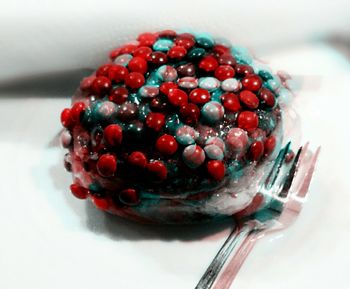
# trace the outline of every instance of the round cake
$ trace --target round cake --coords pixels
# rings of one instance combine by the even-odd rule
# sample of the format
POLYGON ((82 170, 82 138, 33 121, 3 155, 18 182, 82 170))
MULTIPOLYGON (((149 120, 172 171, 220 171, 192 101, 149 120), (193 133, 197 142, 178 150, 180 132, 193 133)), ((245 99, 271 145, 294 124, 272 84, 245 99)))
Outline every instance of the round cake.
POLYGON ((279 100, 290 94, 284 78, 273 74, 270 69, 253 58, 246 49, 204 33, 179 33, 169 29, 155 33, 143 33, 135 40, 113 50, 109 56, 110 60, 101 66, 90 76, 83 79, 73 98, 72 106, 61 111, 61 121, 64 128, 61 137, 62 145, 70 151, 65 155, 65 168, 73 174, 72 192, 77 198, 84 199, 89 198, 99 209, 143 223, 195 223, 216 220, 237 214, 251 207, 258 207, 263 200, 257 195, 257 187, 265 171, 265 165, 279 149, 282 138, 282 113, 279 100))

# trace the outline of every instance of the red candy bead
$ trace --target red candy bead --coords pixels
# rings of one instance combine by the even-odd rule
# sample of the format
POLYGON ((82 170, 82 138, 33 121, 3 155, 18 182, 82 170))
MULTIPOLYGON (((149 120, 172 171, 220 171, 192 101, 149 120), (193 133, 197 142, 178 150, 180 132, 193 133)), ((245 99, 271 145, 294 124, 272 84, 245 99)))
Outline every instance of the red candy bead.
POLYGON ((165 115, 161 113, 151 112, 147 115, 146 120, 146 125, 150 128, 158 132, 159 131, 162 129, 165 123, 165 115))
POLYGON ((248 90, 244 90, 240 92, 239 97, 240 101, 248 108, 252 109, 256 109, 259 105, 259 100, 257 96, 252 92, 248 90))
POLYGON ((156 51, 156 52, 151 53, 147 60, 151 63, 155 65, 162 65, 168 62, 166 53, 156 51))
POLYGON ((119 47, 117 48, 112 50, 109 55, 110 59, 113 60, 118 56, 121 54, 121 48, 119 47))
POLYGON ((185 91, 184 91, 180 89, 170 89, 168 95, 168 100, 172 105, 177 106, 181 106, 187 103, 188 101, 188 97, 185 91))
POLYGON ((222 161, 216 160, 212 160, 207 163, 207 170, 209 174, 213 179, 217 181, 221 181, 224 178, 225 174, 225 166, 222 161))
POLYGON ((256 75, 253 74, 245 76, 242 80, 242 84, 245 89, 256 92, 257 91, 261 88, 262 84, 262 81, 260 77, 256 75))
POLYGON ((243 129, 249 132, 257 128, 259 123, 259 120, 257 114, 254 112, 248 111, 244 111, 239 114, 237 119, 238 125, 238 127, 243 129))
POLYGON ((181 59, 186 56, 187 52, 187 51, 184 47, 180 46, 175 46, 171 48, 170 49, 167 54, 169 58, 174 59, 181 59))
POLYGON ((196 124, 198 122, 200 115, 200 111, 197 105, 196 105, 192 103, 187 103, 181 107, 179 112, 181 117, 181 118, 185 124, 192 125, 196 124))
POLYGON ((95 196, 92 196, 92 201, 96 207, 97 208, 104 211, 108 210, 110 206, 108 201, 104 198, 99 197, 95 196))
POLYGON ((147 169, 153 177, 157 180, 165 180, 167 177, 167 169, 163 162, 161 161, 152 161, 147 165, 147 169))
POLYGON ((142 74, 144 74, 146 73, 148 69, 148 65, 146 60, 144 58, 135 56, 131 59, 128 64, 128 67, 131 72, 138 72, 142 74))
POLYGON ((196 88, 190 92, 189 98, 191 102, 199 104, 203 104, 208 102, 211 98, 209 91, 205 89, 200 88, 196 88))
POLYGON ((215 71, 215 76, 218 80, 222 81, 226 79, 231 78, 235 75, 235 72, 233 68, 229 65, 219 65, 215 71))
POLYGON ((160 86, 159 90, 161 90, 159 91, 165 95, 169 95, 168 94, 170 90, 178 88, 178 85, 172 82, 163 82, 160 86))
POLYGON ((108 93, 111 88, 111 82, 109 78, 102 76, 98 76, 100 77, 96 77, 91 86, 92 92, 100 96, 106 93, 108 93))
POLYGON ((85 108, 85 104, 82 102, 77 102, 72 106, 71 111, 71 117, 74 122, 79 122, 82 114, 84 112, 85 108))
POLYGON ((173 30, 167 29, 168 30, 164 30, 157 33, 159 37, 174 37, 178 34, 173 30))
POLYGON ((221 96, 221 100, 223 105, 226 111, 227 110, 233 112, 238 112, 241 108, 241 106, 238 97, 233 93, 225 93, 221 96))
POLYGON ((190 34, 182 34, 178 36, 177 36, 175 40, 175 42, 176 46, 180 46, 185 48, 187 50, 191 48, 195 45, 195 41, 193 36, 190 34))
POLYGON ((156 142, 156 148, 161 154, 166 155, 172 155, 177 151, 178 147, 178 145, 176 139, 172 136, 167 134, 163 134, 165 135, 160 136, 156 142))
POLYGON ((133 44, 127 44, 121 47, 120 48, 120 54, 132 54, 138 47, 137 45, 133 44))
POLYGON ((134 151, 128 156, 127 160, 129 164, 137 167, 144 168, 146 167, 148 161, 147 158, 144 153, 138 151, 134 151))
POLYGON ((244 76, 251 74, 255 73, 254 72, 253 68, 251 66, 240 64, 236 64, 235 69, 237 75, 244 76))
POLYGON ((113 64, 104 64, 106 65, 102 65, 96 72, 96 75, 97 77, 100 76, 108 77, 108 73, 110 68, 112 65, 113 64))
POLYGON ((147 60, 148 58, 151 54, 153 50, 149 47, 145 46, 142 46, 138 48, 134 51, 133 56, 136 57, 141 57, 147 60))
POLYGON ((113 176, 116 171, 117 165, 117 160, 115 156, 110 154, 103 154, 99 159, 96 164, 97 170, 100 175, 104 177, 109 177, 113 176))
POLYGON ((269 107, 274 107, 274 106, 276 102, 274 94, 268 89, 264 88, 261 88, 260 92, 259 90, 259 98, 263 101, 261 102, 269 107))
POLYGON ((114 65, 110 67, 108 73, 108 78, 113 81, 117 83, 124 81, 129 72, 127 68, 121 65, 114 65))
POLYGON ((228 54, 230 53, 230 49, 227 47, 223 45, 218 44, 213 47, 213 51, 218 55, 220 56, 221 55, 228 54))
POLYGON ((152 46, 155 42, 157 39, 157 35, 153 33, 149 33, 147 32, 139 35, 137 39, 138 40, 140 45, 143 46, 152 46))
POLYGON ((208 55, 209 56, 204 56, 199 63, 199 68, 207 72, 215 71, 215 70, 218 66, 219 65, 218 62, 214 56, 208 55))
POLYGON ((263 142, 259 141, 256 141, 252 143, 249 149, 248 154, 249 159, 253 160, 254 161, 259 161, 262 156, 264 152, 264 146, 263 142))
POLYGON ((123 87, 118 87, 114 89, 111 92, 110 97, 109 95, 109 100, 117 104, 122 104, 127 101, 128 97, 128 92, 127 88, 123 87))
POLYGON ((70 189, 72 193, 76 198, 81 199, 86 199, 88 195, 89 191, 85 188, 76 184, 72 184, 70 187, 70 189))
POLYGON ((123 203, 130 206, 136 205, 140 202, 140 198, 138 192, 134 189, 128 188, 130 189, 125 189, 120 192, 119 195, 119 200, 123 203))
POLYGON ((118 146, 121 144, 123 136, 122 129, 119 125, 115 124, 109 124, 104 130, 104 140, 106 144, 113 147, 118 146))
POLYGON ((234 58, 230 53, 225 53, 227 54, 223 54, 218 57, 218 61, 220 65, 228 65, 232 66, 236 64, 236 60, 234 58))
POLYGON ((71 128, 74 124, 74 122, 72 118, 71 109, 67 108, 61 112, 61 116, 60 117, 62 125, 67 128, 71 128))
POLYGON ((264 152, 265 156, 267 156, 271 154, 275 148, 276 144, 276 140, 275 136, 272 135, 268 137, 267 138, 264 143, 264 152))
POLYGON ((125 79, 125 84, 129 87, 133 89, 135 89, 139 88, 145 83, 145 79, 143 75, 144 74, 142 74, 138 72, 130 72, 125 79))

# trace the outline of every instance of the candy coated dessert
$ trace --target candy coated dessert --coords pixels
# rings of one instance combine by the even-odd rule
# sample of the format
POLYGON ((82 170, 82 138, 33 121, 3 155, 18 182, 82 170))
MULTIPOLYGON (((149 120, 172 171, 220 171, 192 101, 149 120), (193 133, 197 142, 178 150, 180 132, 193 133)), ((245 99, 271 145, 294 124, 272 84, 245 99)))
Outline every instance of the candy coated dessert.
POLYGON ((178 224, 205 222, 220 219, 244 212, 248 208, 258 208, 263 201, 256 190, 264 171, 265 164, 273 158, 282 140, 282 111, 279 101, 290 93, 282 78, 276 75, 250 55, 248 50, 204 33, 179 33, 169 29, 155 33, 142 33, 134 41, 114 49, 109 56, 109 61, 101 66, 90 76, 83 79, 73 98, 72 106, 61 111, 61 120, 64 130, 61 136, 62 146, 69 150, 65 157, 65 168, 73 174, 73 183, 70 188, 74 196, 81 199, 91 199, 98 209, 140 222, 178 224))

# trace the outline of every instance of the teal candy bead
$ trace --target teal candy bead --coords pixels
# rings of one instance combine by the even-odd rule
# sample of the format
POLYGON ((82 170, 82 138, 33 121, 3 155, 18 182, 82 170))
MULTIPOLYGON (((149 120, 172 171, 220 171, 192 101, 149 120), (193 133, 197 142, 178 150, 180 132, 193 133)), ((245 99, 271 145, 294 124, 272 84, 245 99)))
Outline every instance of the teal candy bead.
POLYGON ((202 117, 205 122, 208 123, 212 124, 217 122, 222 119, 224 114, 224 110, 223 106, 219 103, 215 101, 211 101, 209 102, 208 102, 202 107, 201 114, 202 117))
POLYGON ((199 79, 199 87, 207 90, 210 91, 210 92, 215 90, 220 87, 220 82, 217 78, 211 77, 203 77, 199 79))
POLYGON ((92 107, 92 111, 91 118, 93 123, 102 122, 107 122, 112 120, 116 117, 118 110, 118 108, 116 104, 110 101, 102 101, 95 103, 92 107))
POLYGON ((119 65, 126 66, 127 66, 130 61, 133 57, 131 54, 121 54, 123 55, 119 55, 114 61, 114 63, 119 65))
POLYGON ((265 70, 260 70, 258 73, 259 76, 265 81, 267 81, 273 78, 272 74, 269 71, 265 70))
POLYGON ((166 52, 167 51, 172 47, 174 46, 174 44, 172 40, 166 39, 158 39, 153 45, 153 50, 158 51, 166 52))
POLYGON ((204 56, 206 52, 204 48, 193 48, 188 52, 187 57, 192 60, 193 59, 198 59, 204 56))
POLYGON ((141 96, 139 94, 135 93, 130 93, 128 96, 128 101, 132 102, 133 103, 137 103, 135 104, 139 105, 141 101, 141 96))
POLYGON ((215 90, 214 92, 212 92, 211 96, 211 100, 214 101, 221 103, 221 96, 224 92, 223 90, 219 89, 215 90))
POLYGON ((204 33, 199 33, 201 34, 196 34, 196 41, 198 45, 204 48, 209 49, 207 48, 212 48, 214 46, 215 42, 213 38, 210 34, 204 33))
POLYGON ((228 174, 229 175, 231 179, 236 180, 243 176, 243 172, 242 165, 239 161, 233 160, 235 161, 231 161, 227 166, 227 170, 228 174))
POLYGON ((161 79, 157 76, 157 72, 155 71, 153 71, 149 76, 147 79, 146 83, 147 85, 158 86, 162 83, 161 79))
POLYGON ((149 108, 149 104, 145 104, 139 107, 139 119, 143 121, 145 121, 147 116, 151 111, 150 106, 149 108))
POLYGON ((162 66, 158 68, 156 72, 156 76, 163 82, 172 82, 176 80, 178 75, 177 74, 177 70, 173 67, 169 65, 162 65, 162 66))
POLYGON ((245 64, 251 64, 253 60, 247 48, 239 46, 233 46, 231 50, 232 55, 234 56, 237 61, 237 62, 245 64))
POLYGON ((182 125, 180 120, 178 114, 173 114, 173 115, 169 117, 166 121, 165 126, 165 128, 169 133, 174 134, 175 134, 177 129, 182 125))

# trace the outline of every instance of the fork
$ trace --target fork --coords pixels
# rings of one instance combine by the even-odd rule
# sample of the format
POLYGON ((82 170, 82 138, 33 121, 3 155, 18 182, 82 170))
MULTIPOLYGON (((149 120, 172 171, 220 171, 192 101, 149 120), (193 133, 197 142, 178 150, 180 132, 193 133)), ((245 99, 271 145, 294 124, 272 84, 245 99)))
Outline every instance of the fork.
POLYGON ((264 197, 264 204, 262 208, 250 215, 242 217, 238 220, 238 226, 231 233, 219 251, 198 283, 195 289, 211 289, 214 283, 214 289, 228 289, 233 281, 244 261, 258 239, 267 234, 286 228, 294 222, 302 209, 302 204, 306 196, 320 149, 319 147, 314 154, 308 150, 308 143, 300 147, 294 158, 291 162, 286 162, 286 156, 289 151, 291 143, 289 142, 279 153, 267 175, 258 190, 264 197), (231 255, 231 260, 219 278, 218 277, 226 262, 231 255))

